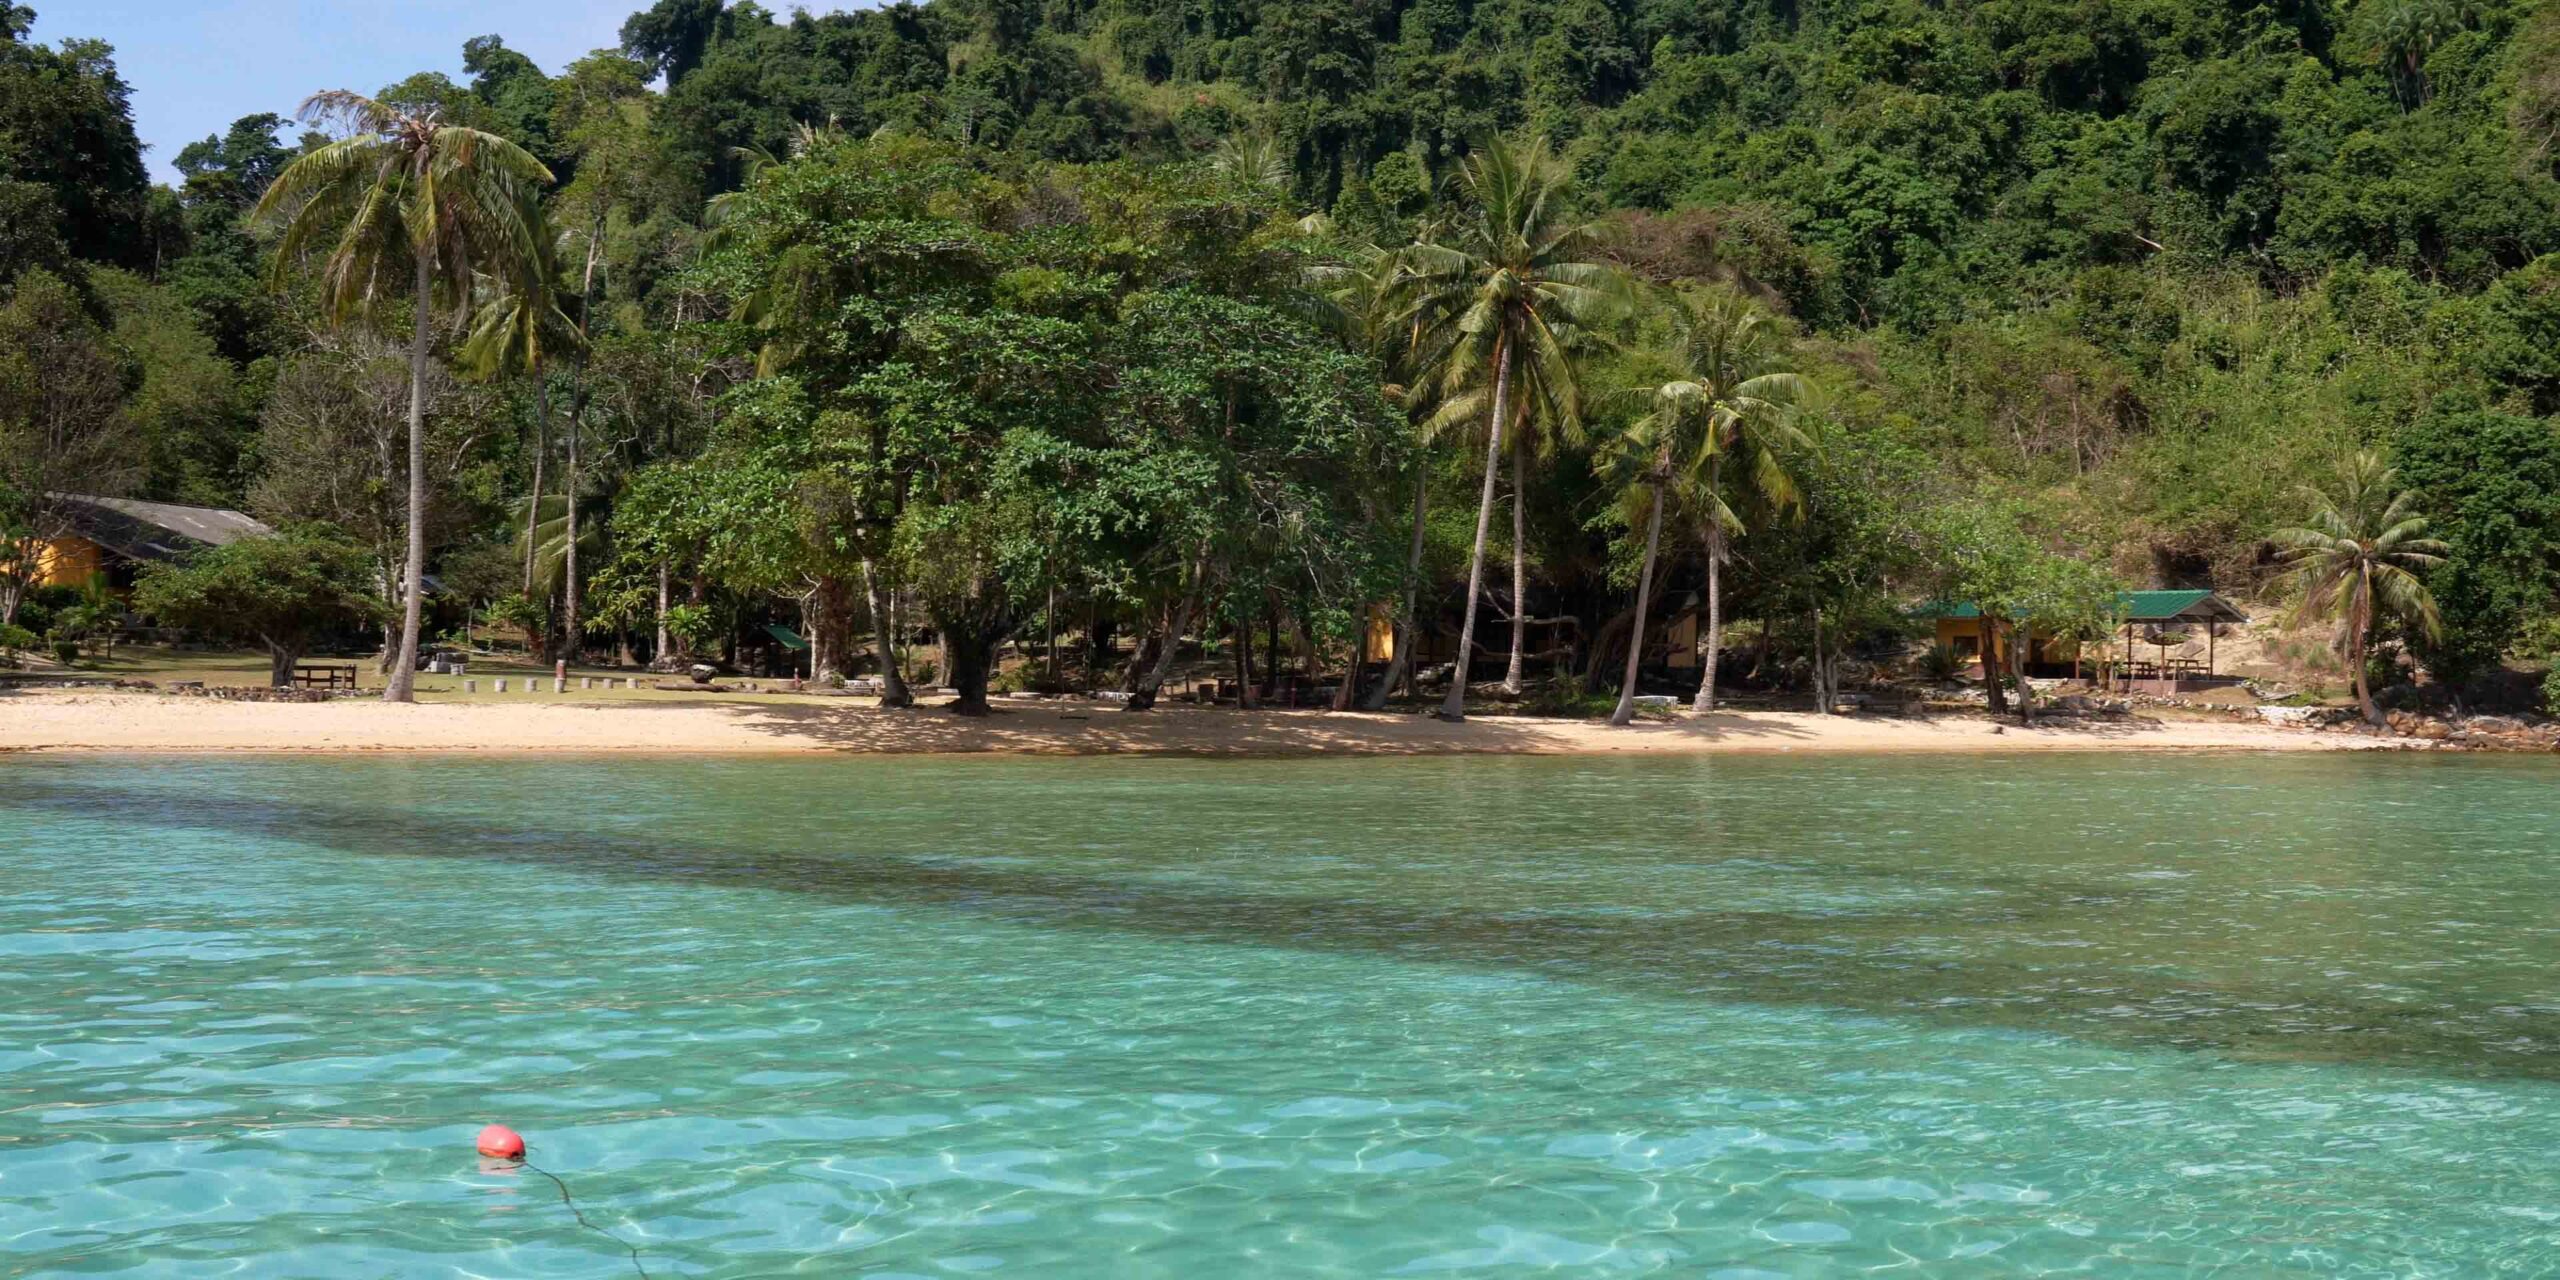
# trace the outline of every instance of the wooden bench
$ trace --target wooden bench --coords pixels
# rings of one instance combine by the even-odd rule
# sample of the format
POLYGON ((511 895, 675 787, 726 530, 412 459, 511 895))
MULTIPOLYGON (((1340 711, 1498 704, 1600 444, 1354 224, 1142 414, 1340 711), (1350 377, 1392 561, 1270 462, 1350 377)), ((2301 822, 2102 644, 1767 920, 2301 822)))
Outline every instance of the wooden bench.
POLYGON ((342 689, 353 690, 358 688, 357 676, 358 668, 355 664, 297 664, 294 669, 293 684, 298 688, 342 689))

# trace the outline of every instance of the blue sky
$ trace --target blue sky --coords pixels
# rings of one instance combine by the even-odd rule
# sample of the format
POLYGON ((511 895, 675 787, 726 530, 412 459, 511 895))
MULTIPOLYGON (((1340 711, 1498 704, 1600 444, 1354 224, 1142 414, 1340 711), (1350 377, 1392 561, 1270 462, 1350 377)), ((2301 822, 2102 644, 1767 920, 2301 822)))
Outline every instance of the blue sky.
POLYGON ((339 0, 24 0, 38 10, 32 37, 49 45, 70 37, 99 37, 113 45, 120 73, 131 87, 135 121, 155 180, 175 182, 172 162, 181 146, 220 132, 237 117, 266 111, 290 116, 303 96, 328 87, 371 92, 417 71, 438 70, 461 80, 461 45, 472 36, 494 33, 552 73, 590 50, 615 44, 621 22, 649 0, 339 0))

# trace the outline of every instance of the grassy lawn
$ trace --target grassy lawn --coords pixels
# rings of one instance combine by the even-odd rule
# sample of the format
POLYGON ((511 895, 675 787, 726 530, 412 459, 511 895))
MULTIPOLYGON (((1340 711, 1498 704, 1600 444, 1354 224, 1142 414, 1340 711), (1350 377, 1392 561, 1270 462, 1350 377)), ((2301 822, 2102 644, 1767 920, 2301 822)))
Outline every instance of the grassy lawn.
MULTIPOLYGON (((799 696, 695 691, 659 691, 649 686, 658 680, 683 681, 685 677, 653 674, 629 668, 571 665, 567 693, 550 693, 551 666, 515 657, 474 657, 467 678, 419 672, 416 687, 421 702, 669 702, 681 700, 755 701, 802 700, 799 696), (640 680, 639 689, 579 689, 580 679, 640 680), (511 690, 502 696, 493 689, 496 678, 507 678, 511 690), (464 693, 464 680, 478 681, 478 693, 464 693), (527 677, 535 680, 537 692, 524 692, 527 677)), ((75 670, 36 666, 16 673, 22 676, 91 680, 142 679, 165 684, 197 680, 212 686, 263 686, 268 680, 268 660, 263 652, 182 650, 128 644, 105 658, 85 658, 75 670)), ((308 661, 356 665, 361 688, 379 692, 385 680, 373 659, 315 658, 308 661)), ((770 690, 781 681, 755 677, 753 682, 770 690)), ((722 684, 742 687, 748 680, 724 676, 722 684)))

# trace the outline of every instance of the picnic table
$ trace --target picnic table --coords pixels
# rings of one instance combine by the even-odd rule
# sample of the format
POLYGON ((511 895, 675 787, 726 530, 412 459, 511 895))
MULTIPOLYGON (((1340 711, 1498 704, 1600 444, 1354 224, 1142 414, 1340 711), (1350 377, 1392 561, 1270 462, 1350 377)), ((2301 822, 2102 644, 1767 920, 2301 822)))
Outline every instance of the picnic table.
POLYGON ((294 667, 293 683, 296 688, 344 689, 353 690, 358 688, 357 676, 358 667, 354 664, 300 663, 294 667))

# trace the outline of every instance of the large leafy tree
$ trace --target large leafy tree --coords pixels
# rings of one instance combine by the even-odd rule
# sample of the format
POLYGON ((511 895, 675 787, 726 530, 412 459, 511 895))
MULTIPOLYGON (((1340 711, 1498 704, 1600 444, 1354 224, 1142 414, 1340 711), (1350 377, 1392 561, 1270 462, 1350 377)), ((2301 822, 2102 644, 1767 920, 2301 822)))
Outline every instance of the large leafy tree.
POLYGON ((1624 277, 1597 255, 1598 228, 1573 216, 1573 176, 1541 140, 1492 140, 1465 160, 1457 184, 1462 207, 1440 236, 1407 249, 1404 292, 1411 315, 1451 332, 1440 380, 1446 386, 1461 386, 1481 376, 1492 388, 1486 404, 1485 461, 1455 673, 1439 714, 1448 720, 1463 719, 1496 482, 1513 408, 1514 380, 1522 368, 1534 366, 1539 384, 1565 395, 1575 386, 1577 350, 1623 309, 1624 277))
POLYGON ((75 494, 120 495, 141 480, 144 460, 121 397, 126 370, 67 283, 43 270, 23 274, 0 308, 0 624, 11 623, 39 565, 42 546, 72 530, 75 494))
POLYGON ((93 39, 69 39, 50 49, 27 41, 36 15, 30 7, 0 2, 0 215, 0 284, 13 266, 43 261, 44 255, 28 251, 49 240, 78 258, 136 266, 148 264, 142 233, 148 186, 141 145, 132 122, 128 87, 119 75, 109 46, 93 39))
POLYGON ((148 565, 137 584, 133 607, 165 624, 193 630, 218 640, 255 642, 269 652, 271 685, 281 688, 290 686, 295 665, 315 640, 332 633, 362 628, 379 622, 383 606, 370 590, 371 567, 365 548, 324 527, 297 527, 272 536, 253 537, 197 551, 183 560, 148 565))
POLYGON ((2430 519, 2428 531, 2446 543, 2445 562, 2424 575, 2443 624, 2433 639, 2414 637, 2416 653, 2438 679, 2457 683, 2494 668, 2530 620, 2549 615, 2560 598, 2560 421, 2489 412, 2423 414, 2402 427, 2391 454, 2400 478, 2430 519))
POLYGON ((284 220, 275 265, 279 289, 306 258, 319 258, 319 295, 326 315, 341 323, 363 316, 406 281, 411 301, 411 392, 408 419, 407 548, 401 576, 402 621, 385 701, 412 702, 426 550, 425 395, 437 303, 466 304, 477 265, 516 275, 538 251, 528 208, 552 175, 541 163, 511 142, 484 131, 446 123, 434 109, 412 110, 343 90, 314 94, 301 108, 306 123, 343 128, 349 134, 301 157, 282 173, 259 201, 257 216, 284 220))
POLYGON ((2334 648, 2350 668, 2358 703, 2368 720, 2379 725, 2383 717, 2370 691, 2365 659, 2377 624, 2392 620, 2431 640, 2441 629, 2437 607, 2421 576, 2444 559, 2446 544, 2426 537, 2427 518, 2416 511, 2412 495, 2399 488, 2397 471, 2369 450, 2340 461, 2333 484, 2304 491, 2310 518, 2305 526, 2276 531, 2275 538, 2302 591, 2298 615, 2334 624, 2334 648))

